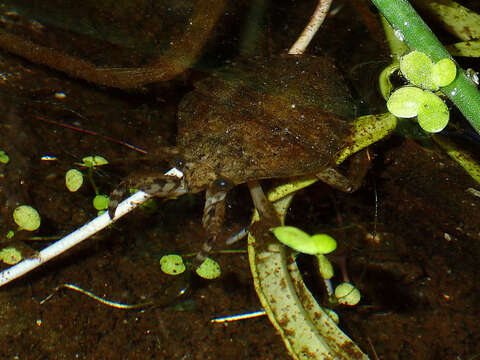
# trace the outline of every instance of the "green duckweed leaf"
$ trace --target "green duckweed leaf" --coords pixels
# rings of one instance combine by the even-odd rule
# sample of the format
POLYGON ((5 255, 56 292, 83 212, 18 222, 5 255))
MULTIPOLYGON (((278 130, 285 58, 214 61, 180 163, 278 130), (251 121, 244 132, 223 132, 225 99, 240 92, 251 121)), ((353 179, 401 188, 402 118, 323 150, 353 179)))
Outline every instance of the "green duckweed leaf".
POLYGON ((185 265, 181 256, 179 255, 173 254, 169 254, 171 255, 165 255, 161 257, 160 262, 161 270, 165 273, 171 275, 178 275, 183 273, 186 269, 185 265))
POLYGON ((215 261, 209 258, 208 258, 196 269, 196 273, 201 277, 210 280, 217 278, 221 275, 221 269, 219 264, 215 261))
POLYGON ((93 202, 93 206, 98 210, 106 210, 108 207, 109 201, 109 197, 106 195, 98 195, 94 197, 93 202))
POLYGON ((442 131, 447 125, 449 121, 449 111, 447 106, 440 97, 428 91, 425 91, 423 102, 420 106, 418 110, 418 122, 421 128, 427 132, 434 133, 442 131))
POLYGON ((337 286, 335 290, 335 296, 340 304, 352 306, 357 304, 361 300, 361 295, 358 289, 350 283, 344 282, 337 286))
POLYGON ((441 87, 449 85, 455 79, 457 71, 456 65, 452 60, 448 58, 443 58, 433 65, 432 72, 432 80, 437 86, 441 87))
POLYGON ((20 229, 30 231, 34 231, 38 229, 41 223, 40 215, 33 207, 26 205, 21 205, 14 210, 13 214, 13 218, 15 222, 20 228, 20 229))
POLYGON ((4 152, 6 151, 0 150, 0 163, 5 164, 7 164, 10 160, 9 156, 4 152))
POLYGON ((83 175, 79 170, 73 169, 69 169, 71 170, 68 170, 65 176, 65 184, 67 188, 70 192, 75 192, 80 189, 83 183, 83 175))
POLYGON ((390 112, 394 115, 398 117, 405 118, 411 118, 417 116, 419 107, 423 100, 424 93, 422 89, 412 86, 405 86, 398 89, 392 93, 387 102, 387 107, 390 112))
POLYGON ((421 52, 417 51, 413 51, 403 56, 400 60, 400 70, 407 79, 413 84, 419 87, 426 89, 430 89, 434 90, 439 89, 437 85, 433 83, 432 78, 432 69, 434 64, 430 58, 425 54, 421 52))
POLYGON ((19 251, 13 247, 5 247, 7 248, 3 248, 0 252, 0 261, 1 261, 9 265, 13 265, 19 262, 23 259, 23 257, 20 251, 19 251))
POLYGON ((100 166, 108 164, 108 162, 104 157, 95 155, 93 156, 89 156, 82 158, 82 161, 85 166, 88 167, 100 166))
POLYGON ((270 229, 280 242, 301 253, 313 255, 330 253, 336 249, 336 240, 326 234, 318 234, 311 236, 296 227, 288 226, 281 226, 270 229))

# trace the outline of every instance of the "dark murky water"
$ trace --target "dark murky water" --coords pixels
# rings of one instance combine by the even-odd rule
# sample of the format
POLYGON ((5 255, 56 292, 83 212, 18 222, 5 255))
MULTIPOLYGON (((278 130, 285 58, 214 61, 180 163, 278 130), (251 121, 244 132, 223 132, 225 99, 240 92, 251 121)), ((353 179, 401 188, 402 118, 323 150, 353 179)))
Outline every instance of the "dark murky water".
MULTIPOLYGON (((444 154, 400 136, 394 136, 371 149, 375 159, 364 188, 350 196, 317 184, 298 195, 290 211, 289 222, 310 232, 328 230, 341 244, 337 253, 346 257, 351 280, 361 289, 364 298, 358 307, 338 310, 342 328, 374 359, 374 350, 380 359, 472 359, 480 353, 479 301, 480 199, 465 190, 480 187, 444 154), (379 244, 368 240, 367 234, 373 231, 377 205, 379 244)), ((40 304, 59 284, 73 283, 108 299, 128 303, 165 298, 173 280, 159 270, 158 259, 162 253, 194 253, 202 242, 201 219, 203 196, 186 196, 176 201, 159 201, 156 213, 137 211, 102 233, 22 279, 0 290, 0 359, 217 359, 290 359, 280 339, 266 317, 225 324, 210 324, 210 318, 258 310, 261 306, 254 291, 246 254, 217 255, 224 274, 220 280, 197 283, 195 292, 173 307, 126 311, 107 307, 75 292, 62 290, 47 302, 40 304)), ((174 144, 177 103, 192 86, 192 82, 225 61, 246 53, 265 55, 281 53, 289 47, 309 17, 315 2, 284 1, 253 6, 244 0, 228 6, 195 69, 169 82, 124 91, 98 86, 56 72, 4 52, 0 53, 0 146, 12 159, 7 166, 0 165, 0 235, 15 227, 10 215, 17 204, 32 204, 42 216, 42 225, 34 236, 62 236, 96 216, 91 203, 94 191, 88 183, 76 194, 66 191, 63 174, 86 155, 102 155, 111 163, 92 174, 101 193, 109 193, 128 172, 157 168, 163 171, 165 164, 140 160, 144 156, 103 136, 124 141, 153 153, 157 147, 174 144), (97 132, 97 136, 58 125, 65 124, 97 132), (41 160, 46 155, 57 157, 54 161, 41 160), (257 27, 252 21, 257 16, 262 19, 257 27)), ((124 9, 95 8, 93 3, 69 13, 74 3, 52 2, 44 8, 32 9, 26 1, 3 2, 4 26, 11 31, 106 66, 136 66, 144 64, 182 30, 177 27, 191 11, 183 1, 169 7, 165 2, 132 2, 124 9), (170 17, 154 11, 171 11, 170 17)), ((334 56, 360 99, 369 103, 371 112, 382 111, 376 88, 376 71, 388 62, 382 39, 363 24, 358 11, 350 2, 345 2, 336 16, 329 18, 308 52, 334 56)), ((226 230, 233 232, 248 221, 252 204, 246 190, 240 187, 230 195, 226 230)), ((28 240, 31 234, 17 233, 14 239, 34 251, 44 247, 44 242, 28 240)), ((240 243, 233 247, 245 250, 246 244, 240 243)), ((322 289, 315 289, 321 301, 322 289)))

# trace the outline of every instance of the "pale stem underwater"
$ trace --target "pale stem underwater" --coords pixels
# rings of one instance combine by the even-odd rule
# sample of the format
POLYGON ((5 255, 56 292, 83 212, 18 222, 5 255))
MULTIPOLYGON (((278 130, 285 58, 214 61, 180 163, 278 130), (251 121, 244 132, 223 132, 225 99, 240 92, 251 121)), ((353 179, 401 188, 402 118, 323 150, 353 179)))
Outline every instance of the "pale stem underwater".
MULTIPOLYGON (((148 200, 152 196, 142 191, 138 191, 118 205, 114 218, 112 220, 107 212, 97 217, 73 232, 40 251, 36 256, 25 259, 13 266, 1 272, 0 273, 0 287, 24 275, 87 239, 91 236, 107 227, 148 200)), ((184 175, 174 167, 164 174, 181 178, 184 175)))

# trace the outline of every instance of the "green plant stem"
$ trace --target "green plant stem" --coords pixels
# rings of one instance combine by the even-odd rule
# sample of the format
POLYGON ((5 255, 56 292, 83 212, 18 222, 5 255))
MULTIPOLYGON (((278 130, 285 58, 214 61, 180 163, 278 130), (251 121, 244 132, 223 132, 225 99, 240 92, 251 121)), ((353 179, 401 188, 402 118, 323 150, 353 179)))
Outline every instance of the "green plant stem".
MULTIPOLYGON (((372 2, 379 10, 392 26, 400 37, 402 37, 410 49, 420 51, 429 55, 434 62, 444 58, 449 58, 453 60, 451 56, 430 29, 420 17, 407 0, 372 0, 372 2)), ((440 89, 457 107, 480 135, 480 94, 475 84, 467 77, 462 69, 458 66, 458 73, 455 79, 451 84, 440 89)))
POLYGON ((91 185, 94 190, 96 195, 99 195, 99 190, 94 181, 93 176, 93 172, 92 167, 88 167, 87 176, 91 185))

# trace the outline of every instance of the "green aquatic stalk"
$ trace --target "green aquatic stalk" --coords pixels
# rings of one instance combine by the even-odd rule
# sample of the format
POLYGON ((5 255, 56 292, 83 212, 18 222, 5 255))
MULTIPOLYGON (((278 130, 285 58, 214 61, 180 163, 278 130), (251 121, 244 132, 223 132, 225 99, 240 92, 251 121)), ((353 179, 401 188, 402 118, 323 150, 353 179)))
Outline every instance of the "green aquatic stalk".
MULTIPOLYGON (((429 55, 434 62, 436 62, 444 58, 452 58, 448 52, 410 4, 407 0, 372 0, 372 2, 379 10, 392 26, 395 30, 398 37, 403 38, 405 42, 411 50, 417 50, 429 55)), ((458 75, 452 83, 440 89, 457 107, 474 128, 480 135, 480 94, 475 84, 468 78, 463 70, 459 68, 458 75)))

